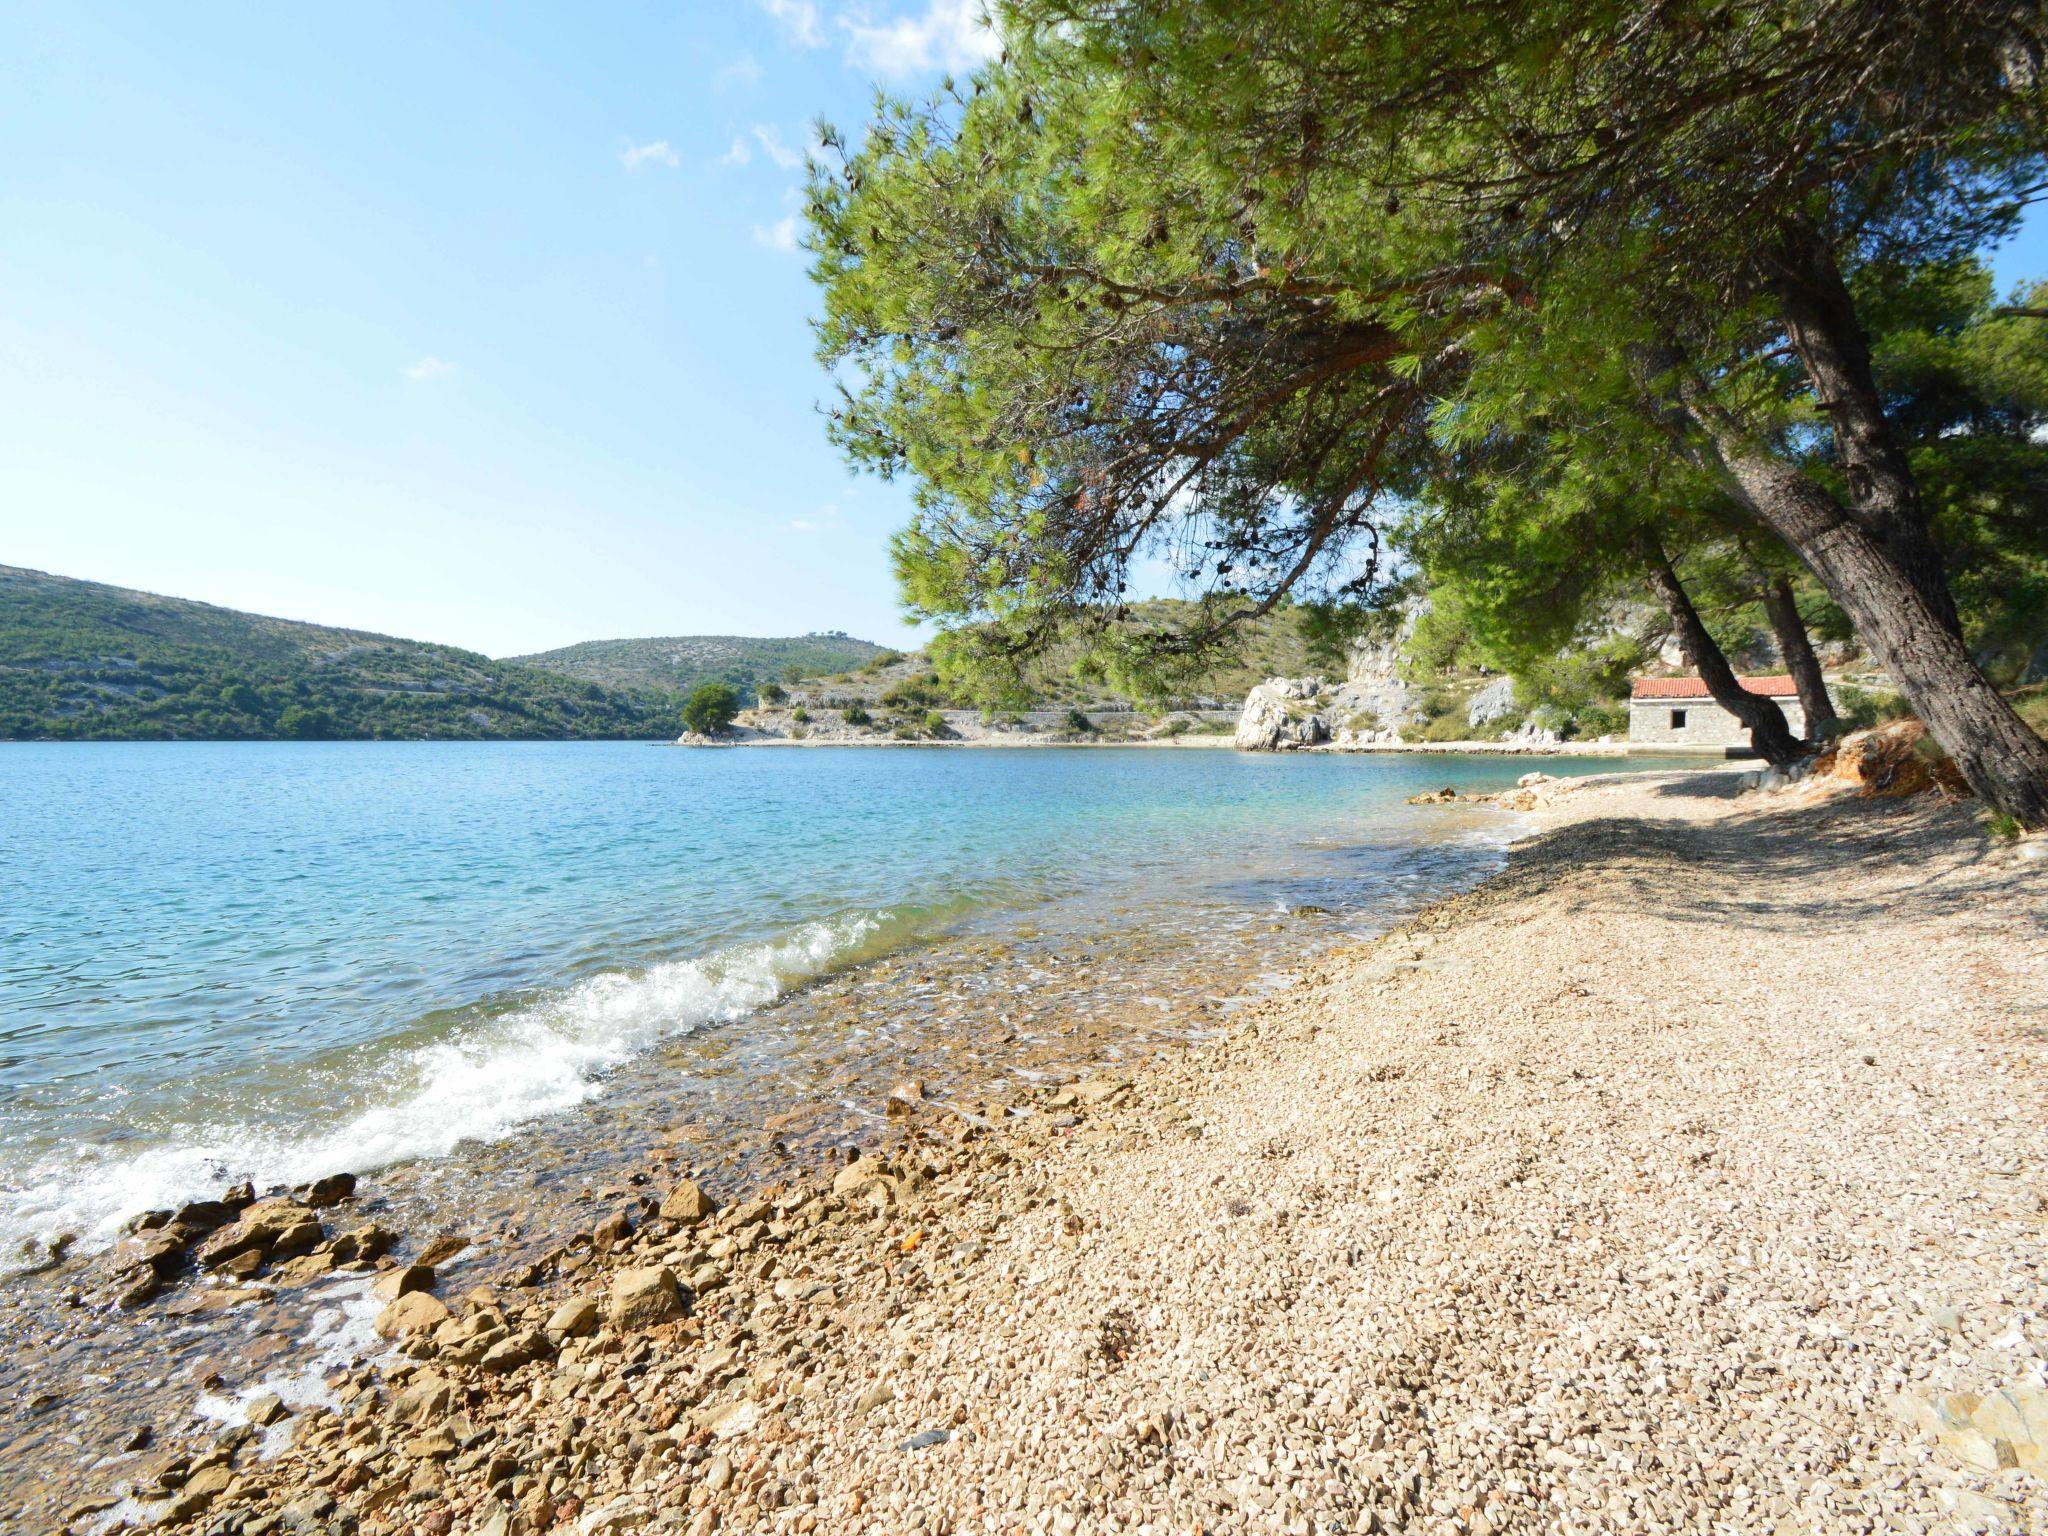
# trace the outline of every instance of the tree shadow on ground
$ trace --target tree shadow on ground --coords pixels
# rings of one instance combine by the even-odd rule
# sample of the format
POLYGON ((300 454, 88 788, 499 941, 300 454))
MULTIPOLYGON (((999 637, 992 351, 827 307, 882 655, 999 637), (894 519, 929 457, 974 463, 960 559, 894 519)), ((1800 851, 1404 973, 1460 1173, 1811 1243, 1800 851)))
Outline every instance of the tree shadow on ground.
MULTIPOLYGON (((1623 817, 1593 821, 1549 830, 1518 844, 1505 884, 1538 883, 1586 910, 1637 913, 1683 922, 1729 923, 1765 934, 1797 924, 1810 931, 1847 933, 1871 921, 1931 917, 2020 924, 2033 933, 2048 933, 2048 904, 2039 900, 2048 876, 2042 865, 2002 858, 1970 807, 1920 798, 1910 801, 1829 800, 1816 805, 1773 806, 1694 823, 1623 817)), ((1656 794, 1686 795, 1685 780, 1654 787, 1656 794)))

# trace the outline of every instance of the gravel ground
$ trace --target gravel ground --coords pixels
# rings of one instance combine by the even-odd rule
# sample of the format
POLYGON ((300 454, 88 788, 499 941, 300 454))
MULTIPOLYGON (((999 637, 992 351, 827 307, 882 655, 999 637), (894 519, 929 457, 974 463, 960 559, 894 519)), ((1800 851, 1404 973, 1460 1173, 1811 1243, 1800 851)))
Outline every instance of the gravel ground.
POLYGON ((1545 787, 1508 873, 1381 941, 1327 960, 1220 1041, 1126 1081, 1091 1078, 992 1135, 922 1108, 904 1148, 697 1221, 686 1197, 536 1286, 414 1302, 405 1357, 340 1378, 335 1410, 304 1408, 269 1433, 289 1448, 262 1461, 256 1443, 158 1469, 160 1500, 79 1515, 80 1530, 170 1510, 202 1530, 527 1531, 1123 1532, 1912 1531, 2048 1528, 2048 1292, 2048 864, 1987 838, 1969 806, 1733 795, 1734 773, 1644 775, 1545 787))

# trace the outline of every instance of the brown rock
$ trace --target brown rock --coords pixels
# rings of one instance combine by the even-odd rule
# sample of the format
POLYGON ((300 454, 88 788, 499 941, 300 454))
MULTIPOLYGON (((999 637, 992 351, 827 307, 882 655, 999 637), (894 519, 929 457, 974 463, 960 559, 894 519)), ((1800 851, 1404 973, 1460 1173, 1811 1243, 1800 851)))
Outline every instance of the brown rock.
POLYGON ((608 1299, 607 1314, 612 1325, 623 1332, 649 1328, 684 1317, 688 1312, 688 1304, 673 1272, 665 1266, 622 1270, 614 1278, 608 1299))
POLYGON ((247 1405, 246 1414, 248 1423, 267 1427, 290 1415, 290 1411, 276 1393, 264 1393, 253 1399, 247 1405))
POLYGON ((456 1234, 442 1234, 431 1241, 422 1249, 418 1257, 418 1262, 425 1265, 432 1266, 446 1262, 469 1246, 469 1238, 456 1234))
POLYGON ((389 1270, 375 1281, 372 1287, 373 1294, 381 1298, 393 1300, 405 1295, 433 1289, 437 1281, 436 1271, 430 1266, 421 1264, 410 1264, 389 1270))
POLYGON ((545 1325, 546 1335, 557 1341, 588 1336, 596 1331, 599 1319, 599 1308, 596 1298, 585 1296, 566 1300, 551 1314, 545 1325))
POLYGON ((429 1331, 450 1318, 449 1308, 427 1292, 414 1290, 401 1294, 380 1314, 375 1323, 375 1330, 381 1337, 396 1338, 429 1331))
POLYGON ((354 1193, 358 1178, 352 1173, 343 1172, 327 1176, 314 1182, 309 1188, 304 1203, 309 1207, 317 1209, 335 1205, 348 1198, 354 1193))
POLYGON ((693 1225, 706 1219, 716 1211, 717 1205, 693 1180, 683 1180, 665 1199, 660 1209, 661 1217, 670 1221, 693 1225))

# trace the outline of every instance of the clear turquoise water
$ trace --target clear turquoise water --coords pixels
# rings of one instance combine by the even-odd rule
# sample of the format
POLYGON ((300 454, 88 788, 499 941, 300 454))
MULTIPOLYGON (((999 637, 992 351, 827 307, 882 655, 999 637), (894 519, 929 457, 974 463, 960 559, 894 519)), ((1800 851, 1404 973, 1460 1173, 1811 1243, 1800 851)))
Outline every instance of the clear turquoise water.
MULTIPOLYGON (((1010 920, 1085 928, 1139 908, 1173 923, 1304 900, 1370 916, 1379 889, 1456 878, 1477 866, 1425 861, 1446 823, 1401 802, 1425 786, 1500 787, 1528 769, 1527 760, 1241 755, 1229 751, 856 749, 684 751, 637 744, 36 744, 0 750, 0 1251, 65 1228, 102 1237, 133 1210, 217 1189, 228 1176, 278 1182, 443 1155, 465 1142, 500 1138, 601 1095, 611 1074, 655 1046, 693 1031, 733 1027, 792 987, 969 921, 997 931, 1010 920)), ((1551 759, 1546 772, 1589 771, 1612 763, 1551 759)))

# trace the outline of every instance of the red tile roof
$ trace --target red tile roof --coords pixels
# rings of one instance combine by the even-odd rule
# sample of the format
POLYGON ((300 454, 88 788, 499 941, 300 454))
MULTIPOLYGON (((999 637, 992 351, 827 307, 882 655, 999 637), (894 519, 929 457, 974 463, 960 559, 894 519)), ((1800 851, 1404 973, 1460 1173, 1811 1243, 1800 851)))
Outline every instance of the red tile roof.
MULTIPOLYGON (((1709 699, 1711 695, 1703 682, 1697 677, 1640 677, 1633 680, 1631 698, 1639 700, 1676 699, 1709 699)), ((1769 698, 1797 698, 1795 682, 1789 675, 1741 677, 1737 679, 1747 691, 1769 698)))

